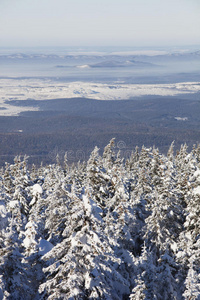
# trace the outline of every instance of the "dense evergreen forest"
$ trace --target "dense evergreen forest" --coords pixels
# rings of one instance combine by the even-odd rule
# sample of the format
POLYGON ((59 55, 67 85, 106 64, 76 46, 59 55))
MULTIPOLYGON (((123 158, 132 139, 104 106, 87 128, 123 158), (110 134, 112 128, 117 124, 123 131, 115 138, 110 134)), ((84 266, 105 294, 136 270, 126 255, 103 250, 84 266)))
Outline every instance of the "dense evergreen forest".
POLYGON ((114 100, 99 101, 93 99, 81 98, 77 98, 46 100, 18 100, 9 101, 7 102, 18 107, 34 107, 40 110, 34 112, 30 111, 24 112, 17 116, 0 116, 0 167, 4 165, 5 161, 12 163, 16 155, 29 155, 28 164, 40 165, 42 161, 44 165, 56 162, 56 155, 59 154, 61 161, 66 151, 68 156, 68 164, 88 160, 91 152, 95 146, 99 146, 101 155, 104 147, 114 136, 117 141, 123 141, 126 143, 124 150, 129 152, 137 146, 141 148, 144 144, 148 148, 154 145, 159 148, 159 152, 167 154, 168 149, 172 141, 175 141, 175 150, 180 149, 181 145, 186 143, 191 151, 193 144, 199 143, 200 129, 200 121, 199 114, 200 108, 199 93, 176 96, 150 96, 134 97, 133 99, 112 101, 114 100))
POLYGON ((51 165, 36 167, 28 167, 27 158, 16 157, 13 164, 7 163, 0 171, 0 299, 26 300, 41 299, 100 299, 115 300, 120 299, 143 300, 200 299, 200 154, 200 145, 195 145, 190 153, 184 144, 176 154, 171 144, 167 155, 161 154, 157 148, 136 148, 125 161, 116 150, 113 138, 100 156, 98 147, 93 150, 88 161, 74 165, 68 164, 66 155, 62 165, 57 156, 57 163, 51 165))

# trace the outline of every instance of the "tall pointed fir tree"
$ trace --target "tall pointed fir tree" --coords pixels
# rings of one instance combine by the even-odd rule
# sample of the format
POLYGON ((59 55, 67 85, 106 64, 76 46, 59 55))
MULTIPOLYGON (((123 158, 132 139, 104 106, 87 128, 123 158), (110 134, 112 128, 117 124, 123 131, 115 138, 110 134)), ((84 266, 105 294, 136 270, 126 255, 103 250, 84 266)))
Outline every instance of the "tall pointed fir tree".
POLYGON ((109 191, 108 182, 110 178, 109 177, 106 173, 106 169, 103 166, 103 164, 102 159, 99 154, 99 150, 96 146, 91 154, 87 163, 86 172, 86 180, 85 184, 89 186, 90 187, 93 199, 103 208, 101 209, 105 209, 106 205, 105 200, 109 195, 109 191))

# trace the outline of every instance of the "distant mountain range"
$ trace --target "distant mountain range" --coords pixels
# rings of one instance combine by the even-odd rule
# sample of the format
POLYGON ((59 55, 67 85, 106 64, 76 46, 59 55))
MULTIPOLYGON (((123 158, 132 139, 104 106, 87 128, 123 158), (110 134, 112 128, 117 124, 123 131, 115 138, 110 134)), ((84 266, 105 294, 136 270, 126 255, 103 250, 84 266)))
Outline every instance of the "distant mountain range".
MULTIPOLYGON (((113 65, 113 67, 115 63, 120 64, 120 62, 123 64, 142 63, 142 61, 137 61, 138 58, 151 58, 183 58, 187 59, 194 58, 199 59, 200 57, 200 50, 193 52, 180 52, 168 53, 153 55, 143 54, 141 51, 141 54, 127 54, 122 55, 116 54, 90 54, 91 53, 85 54, 78 54, 80 53, 74 54, 59 55, 55 54, 30 54, 20 53, 6 54, 0 55, 0 60, 8 59, 12 60, 15 59, 20 60, 27 59, 25 60, 32 59, 40 59, 49 60, 47 59, 54 60, 59 60, 78 59, 89 58, 97 59, 97 58, 102 60, 102 61, 110 67, 109 61, 110 62, 111 61, 113 65), (124 58, 126 58, 125 62, 124 58)), ((94 67, 98 67, 98 63, 97 66, 94 67)))
POLYGON ((142 52, 135 54, 126 53, 122 54, 112 53, 108 54, 102 53, 87 53, 68 53, 62 55, 54 54, 33 54, 17 53, 0 55, 0 62, 2 66, 12 65, 14 63, 16 67, 16 65, 29 64, 41 66, 44 65, 51 65, 52 68, 66 68, 91 69, 110 69, 121 68, 141 70, 155 68, 155 69, 162 68, 166 66, 169 67, 170 74, 174 66, 176 67, 176 72, 182 72, 186 70, 197 71, 200 65, 200 50, 193 52, 187 52, 161 53, 163 54, 155 53, 154 55, 142 52), (184 70, 184 62, 186 66, 184 70), (179 64, 179 68, 178 68, 177 64, 179 64), (192 62, 194 62, 192 66, 192 62))

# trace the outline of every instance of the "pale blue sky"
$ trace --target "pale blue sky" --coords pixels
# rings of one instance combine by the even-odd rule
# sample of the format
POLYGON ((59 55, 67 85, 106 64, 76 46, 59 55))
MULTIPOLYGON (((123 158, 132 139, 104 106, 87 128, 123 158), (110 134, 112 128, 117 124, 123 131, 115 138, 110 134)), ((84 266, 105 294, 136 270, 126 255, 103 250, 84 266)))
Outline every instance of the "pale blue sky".
POLYGON ((196 45, 200 44, 200 0, 97 0, 0 0, 0 47, 39 46, 127 46, 135 47, 151 46, 167 46, 196 45))

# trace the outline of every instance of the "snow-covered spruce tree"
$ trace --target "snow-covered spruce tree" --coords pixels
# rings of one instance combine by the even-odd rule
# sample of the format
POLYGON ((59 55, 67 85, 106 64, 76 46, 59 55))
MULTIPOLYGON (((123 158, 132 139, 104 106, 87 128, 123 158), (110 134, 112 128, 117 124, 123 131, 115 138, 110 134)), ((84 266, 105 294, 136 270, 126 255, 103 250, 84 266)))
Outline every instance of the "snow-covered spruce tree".
POLYGON ((103 209, 103 217, 105 232, 109 239, 112 245, 112 241, 119 243, 118 248, 114 247, 115 251, 115 256, 122 258, 123 262, 120 266, 119 271, 122 275, 129 280, 130 274, 134 271, 133 254, 135 245, 130 234, 130 229, 133 222, 132 210, 129 204, 129 192, 127 189, 128 185, 128 181, 124 164, 119 152, 115 155, 114 148, 114 140, 111 140, 109 144, 105 148, 102 160, 99 155, 98 148, 95 148, 90 157, 87 166, 87 172, 86 183, 90 188, 92 199, 103 209))
MULTIPOLYGON (((101 196, 106 199, 104 207, 104 213, 103 218, 105 225, 105 231, 108 236, 119 243, 119 247, 120 251, 124 248, 132 253, 134 252, 134 243, 131 236, 130 229, 131 228, 130 224, 133 224, 133 210, 129 203, 130 197, 129 185, 129 181, 123 160, 120 156, 120 151, 115 155, 114 146, 114 140, 113 138, 107 146, 106 146, 103 154, 104 176, 99 174, 94 177, 103 176, 104 184, 103 189, 104 193, 105 194, 101 196), (105 185, 107 182, 107 186, 105 185)), ((122 253, 128 258, 128 253, 122 253)))
POLYGON ((32 217, 30 217, 28 222, 25 227, 25 232, 23 233, 25 236, 24 240, 23 241, 23 245, 25 249, 25 255, 28 256, 29 256, 37 251, 37 243, 36 239, 37 229, 37 225, 34 221, 32 217))
POLYGON ((188 204, 185 210, 186 214, 186 219, 184 225, 186 232, 191 235, 191 239, 194 244, 197 240, 198 240, 200 232, 200 221, 199 217, 200 213, 200 187, 197 187, 196 189, 195 187, 190 195, 190 199, 188 202, 188 204))
POLYGON ((151 164, 150 172, 152 185, 151 199, 148 204, 148 207, 150 214, 145 220, 146 226, 144 229, 147 246, 151 246, 155 245, 159 250, 160 254, 168 248, 168 245, 173 250, 180 233, 183 229, 184 215, 182 198, 180 200, 179 193, 176 188, 176 182, 173 176, 169 176, 169 170, 173 171, 173 166, 169 165, 165 158, 163 156, 159 156, 157 152, 153 154, 153 158, 151 164))
POLYGON ((122 178, 116 177, 115 185, 114 187, 115 191, 113 197, 107 201, 107 212, 104 218, 105 225, 105 229, 106 233, 118 242, 119 242, 122 247, 128 248, 133 251, 134 245, 129 231, 129 227, 133 221, 133 210, 130 205, 129 200, 129 196, 127 191, 126 186, 122 178))
MULTIPOLYGON (((0 200, 0 299, 3 299, 3 296, 6 292, 5 288, 6 289, 3 275, 4 271, 4 250, 3 250, 5 246, 4 242, 5 240, 6 231, 8 224, 8 217, 6 208, 5 203, 3 200, 0 200)), ((1 199, 3 197, 2 192, 0 195, 1 199)))
POLYGON ((36 229, 35 240, 38 241, 40 237, 41 238, 46 238, 44 237, 45 235, 44 231, 46 216, 45 214, 46 210, 46 195, 44 191, 43 192, 42 182, 36 183, 31 186, 29 190, 30 199, 29 208, 30 206, 29 213, 27 223, 29 222, 31 223, 33 222, 36 229))
MULTIPOLYGON (((33 299, 35 292, 35 290, 31 284, 31 278, 30 265, 25 259, 27 255, 23 247, 24 233, 26 229, 27 220, 29 217, 29 203, 30 199, 29 190, 31 183, 27 166, 27 158, 26 155, 22 161, 20 157, 16 157, 13 165, 6 166, 6 171, 9 176, 10 189, 4 188, 4 197, 8 214, 9 222, 9 227, 6 229, 4 251, 5 249, 4 258, 5 261, 3 266, 6 270, 4 278, 6 281, 4 297, 6 297, 6 291, 10 294, 7 299, 33 299)), ((7 181, 8 176, 3 178, 3 183, 7 181)))
POLYGON ((160 257, 160 258, 156 263, 154 253, 146 248, 145 244, 144 246, 141 255, 137 260, 137 267, 136 272, 134 278, 134 287, 130 296, 130 299, 138 299, 138 300, 142 299, 151 300, 151 299, 162 300, 174 299, 175 300, 182 299, 177 293, 178 289, 176 281, 172 273, 176 272, 177 266, 173 259, 166 253, 160 257))
POLYGON ((136 163, 139 161, 140 154, 139 153, 139 147, 136 146, 135 149, 135 151, 132 151, 130 157, 126 159, 125 165, 127 172, 130 175, 128 176, 134 178, 137 173, 136 163))
MULTIPOLYGON (((99 186, 100 191, 104 199, 103 205, 105 213, 106 213, 108 207, 111 207, 110 199, 112 199, 115 193, 115 189, 117 180, 119 170, 120 164, 122 160, 119 155, 116 154, 114 149, 115 147, 115 139, 113 138, 105 148, 103 154, 102 159, 98 158, 99 164, 99 171, 96 175, 99 179, 101 186, 99 186)), ((98 153, 95 153, 96 149, 93 153, 94 156, 98 153)), ((91 162, 94 158, 91 155, 91 162)), ((91 177, 91 172, 90 175, 91 177)))
POLYGON ((147 290, 146 286, 143 280, 142 281, 140 274, 139 276, 138 274, 137 279, 135 279, 135 286, 132 290, 132 291, 129 297, 130 300, 143 300, 147 299, 146 295, 145 295, 147 290))
POLYGON ((116 206, 121 203, 121 193, 127 200, 129 197, 129 195, 127 195, 126 186, 126 173, 122 158, 120 156, 120 151, 116 154, 114 150, 115 145, 114 143, 114 139, 112 139, 109 144, 105 147, 103 155, 103 167, 105 171, 103 172, 105 173, 103 177, 106 182, 107 187, 103 187, 104 194, 104 198, 106 198, 106 204, 105 202, 106 209, 108 213, 113 211, 116 206))
POLYGON ((183 296, 185 300, 189 299, 194 300, 198 300, 200 296, 200 280, 199 272, 196 271, 193 265, 194 256, 191 256, 189 260, 189 267, 187 275, 185 282, 185 290, 183 294, 183 296))
POLYGON ((152 157, 149 168, 150 173, 148 174, 152 177, 151 178, 150 180, 153 187, 157 187, 161 185, 163 185, 164 170, 166 167, 163 163, 161 154, 160 154, 158 149, 153 148, 152 153, 152 157))
POLYGON ((175 276, 178 272, 179 268, 175 261, 175 255, 178 247, 177 243, 180 234, 183 229, 184 216, 182 203, 182 199, 180 199, 175 188, 175 183, 173 178, 169 177, 168 168, 169 167, 165 159, 156 152, 153 151, 152 156, 152 160, 150 163, 150 168, 149 172, 150 178, 150 183, 152 183, 152 190, 148 198, 147 207, 149 211, 149 215, 145 220, 146 226, 143 227, 143 232, 144 234, 143 239, 148 248, 150 249, 154 264, 156 267, 157 276, 163 284, 169 288, 165 290, 158 288, 158 299, 179 299, 177 295, 179 288, 179 284, 176 280, 175 276))
POLYGON ((127 158, 125 162, 126 178, 127 176, 126 184, 129 195, 129 198, 131 198, 131 193, 134 189, 136 185, 138 176, 138 169, 139 153, 139 149, 137 146, 134 153, 133 150, 129 158, 127 158))
MULTIPOLYGON (((41 219, 41 223, 40 228, 44 227, 43 228, 43 232, 41 232, 40 237, 46 239, 55 245, 63 240, 62 234, 64 230, 66 218, 68 217, 69 208, 68 207, 70 200, 68 195, 74 188, 79 194, 83 179, 81 174, 84 168, 83 164, 77 164, 81 168, 75 167, 68 167, 68 174, 66 171, 67 166, 65 165, 65 169, 62 168, 59 162, 56 164, 50 166, 45 170, 45 174, 44 182, 42 186, 42 190, 43 192, 42 197, 39 198, 35 206, 39 208, 39 218, 41 219)), ((35 211, 35 207, 32 207, 31 213, 35 211)), ((65 164, 68 162, 65 160, 65 164)))
POLYGON ((129 245, 131 241, 131 237, 128 233, 128 228, 126 222, 128 222, 128 214, 130 217, 130 212, 128 212, 128 205, 129 195, 127 190, 126 181, 126 173, 122 159, 119 152, 116 154, 114 150, 114 139, 112 139, 108 145, 104 148, 103 158, 101 158, 98 151, 99 150, 96 146, 93 152, 92 152, 87 164, 86 185, 90 187, 91 194, 92 198, 103 210, 103 217, 107 234, 113 239, 115 235, 117 241, 124 239, 126 234, 127 234, 129 245), (127 214, 127 219, 125 222, 125 214, 127 214))
POLYGON ((4 240, 2 245, 1 243, 0 254, 1 259, 0 262, 0 271, 1 277, 0 279, 2 292, 4 297, 2 298, 5 299, 18 300, 25 299, 29 300, 33 299, 34 293, 29 283, 29 279, 30 273, 29 266, 25 263, 22 262, 23 258, 21 243, 21 240, 19 240, 18 234, 15 228, 15 222, 12 218, 9 220, 9 224, 6 231, 4 231, 4 240))
POLYGON ((26 155, 22 161, 20 157, 16 157, 13 165, 6 166, 6 177, 3 178, 3 181, 5 194, 4 198, 6 202, 8 212, 12 215, 12 217, 16 219, 17 229, 19 234, 23 230, 26 223, 29 210, 29 203, 30 199, 29 194, 29 188, 32 183, 31 183, 27 166, 27 158, 26 155), (10 187, 8 189, 8 181, 10 187))
POLYGON ((69 166, 68 170, 68 174, 67 172, 66 175, 65 179, 68 186, 70 192, 70 187, 75 184, 77 192, 80 194, 81 194, 84 183, 86 171, 86 162, 82 162, 82 164, 80 161, 76 164, 73 163, 73 164, 69 166))
POLYGON ((200 163, 200 145, 198 142, 197 146, 195 143, 193 146, 193 148, 191 152, 194 157, 195 157, 198 164, 200 163))
POLYGON ((138 159, 135 165, 135 173, 136 175, 134 180, 131 184, 131 189, 129 203, 130 207, 132 211, 132 221, 129 227, 130 232, 135 245, 134 250, 134 254, 137 256, 141 254, 141 248, 144 242, 142 233, 142 229, 145 225, 145 219, 151 214, 147 209, 148 204, 151 202, 152 196, 152 185, 150 179, 150 171, 151 153, 151 149, 147 149, 143 146, 138 159))
POLYGON ((51 194, 55 191, 55 187, 62 182, 64 182, 65 175, 63 170, 60 165, 56 164, 52 164, 54 165, 45 166, 47 167, 43 170, 43 175, 44 179, 43 186, 42 186, 47 196, 51 194))
POLYGON ((35 164, 32 164, 32 166, 30 172, 30 177, 32 181, 33 182, 35 182, 33 183, 37 182, 38 176, 37 172, 37 168, 35 164))
POLYGON ((122 259, 122 263, 120 265, 118 270, 122 276, 126 278, 132 286, 131 278, 132 280, 132 273, 134 273, 134 255, 136 252, 135 246, 136 247, 134 238, 135 236, 135 226, 136 222, 134 213, 135 207, 130 206, 129 195, 127 188, 126 179, 123 166, 115 165, 115 176, 112 177, 113 189, 113 196, 106 201, 106 207, 107 211, 103 218, 105 226, 105 232, 109 239, 110 243, 113 247, 114 251, 116 257, 122 259), (113 243, 113 241, 118 243, 117 248, 113 243))
POLYGON ((193 160, 192 153, 188 155, 187 149, 187 145, 185 144, 181 146, 180 151, 178 151, 176 157, 175 156, 176 174, 175 178, 176 182, 176 187, 180 198, 184 206, 185 205, 186 205, 187 198, 187 194, 190 189, 189 179, 191 175, 194 171, 193 166, 193 160))
MULTIPOLYGON (((188 193, 186 198, 187 206, 185 209, 185 216, 184 231, 181 232, 179 239, 179 248, 176 255, 177 257, 177 261, 181 266, 181 273, 179 276, 183 282, 185 280, 186 287, 185 296, 187 290, 189 294, 189 286, 190 278, 191 274, 200 274, 200 253, 199 249, 200 245, 200 224, 199 220, 200 206, 200 192, 199 185, 200 173, 198 168, 197 170, 192 178, 191 186, 192 184, 193 188, 188 193)), ((192 284, 194 289, 199 289, 200 283, 200 279, 197 275, 195 280, 191 279, 192 284)))
POLYGON ((30 176, 27 164, 28 162, 28 156, 25 155, 22 160, 20 156, 15 157, 13 165, 10 165, 10 172, 13 177, 15 179, 14 183, 16 184, 20 184, 24 189, 28 186, 30 185, 30 176))
MULTIPOLYGON (((44 249, 45 251, 47 250, 43 248, 47 246, 42 242, 45 241, 41 238, 38 238, 39 234, 38 231, 38 227, 36 221, 35 222, 32 215, 31 215, 28 222, 25 227, 25 232, 23 232, 24 238, 22 245, 24 248, 23 254, 24 258, 23 258, 22 262, 27 265, 27 269, 29 273, 27 278, 29 283, 29 287, 31 290, 32 298, 30 299, 38 299, 38 287, 40 283, 43 279, 44 275, 42 271, 42 263, 40 260, 40 256, 43 255, 44 249)), ((47 240, 46 243, 48 243, 47 240)))
POLYGON ((169 300, 167 299, 177 300, 182 299, 181 294, 179 288, 179 283, 175 275, 178 273, 178 266, 176 262, 175 263, 174 255, 172 254, 170 249, 166 249, 164 254, 159 258, 158 263, 156 270, 156 273, 158 285, 157 291, 158 289, 157 295, 158 295, 157 299, 162 300, 169 300))
POLYGON ((5 191, 6 194, 9 195, 13 193, 13 188, 14 186, 13 181, 13 177, 11 176, 10 169, 10 164, 6 162, 5 165, 5 169, 4 173, 2 177, 2 181, 5 191))
POLYGON ((151 198, 152 186, 150 172, 150 163, 152 159, 152 155, 151 150, 144 147, 142 147, 139 158, 136 164, 135 165, 136 171, 135 171, 137 175, 136 174, 134 184, 132 187, 132 199, 135 199, 136 203, 137 201, 141 202, 142 199, 145 203, 148 203, 148 201, 149 196, 151 200, 151 198))
POLYGON ((116 270, 121 261, 113 256, 113 251, 109 244, 108 240, 102 229, 102 219, 100 216, 101 210, 94 201, 90 200, 88 190, 82 196, 82 200, 75 195, 71 195, 72 203, 68 222, 72 222, 70 227, 68 223, 64 233, 65 239, 51 250, 51 251, 42 258, 50 264, 45 270, 47 273, 47 281, 40 286, 40 299, 122 299, 124 294, 129 294, 128 283, 116 270))
POLYGON ((174 159, 174 143, 176 142, 173 141, 170 146, 168 150, 167 155, 168 161, 173 161, 174 159))
POLYGON ((105 201, 109 196, 109 189, 108 182, 110 181, 110 177, 106 174, 106 170, 103 166, 102 158, 101 158, 99 154, 99 150, 96 146, 91 154, 89 159, 87 163, 86 172, 86 180, 85 184, 89 186, 90 187, 93 199, 103 208, 101 209, 105 209, 106 205, 105 201))
POLYGON ((163 298, 159 298, 158 289, 159 283, 157 279, 156 268, 152 254, 146 247, 145 243, 144 245, 140 256, 136 261, 136 265, 137 267, 136 272, 132 274, 132 275, 134 279, 134 286, 131 293, 129 298, 132 300, 138 300, 142 299, 149 300, 154 300, 161 299, 163 298))
POLYGON ((49 194, 45 200, 46 206, 44 215, 45 217, 44 233, 43 237, 55 245, 63 240, 63 238, 62 234, 65 228, 65 223, 66 219, 68 216, 68 205, 70 201, 69 197, 68 196, 68 192, 62 182, 58 183, 54 186, 54 192, 53 190, 51 194, 49 194))
POLYGON ((159 255, 163 254, 163 251, 169 246, 172 251, 175 246, 176 249, 176 241, 182 229, 182 214, 181 207, 179 204, 175 194, 173 194, 173 190, 172 192, 164 190, 162 194, 155 190, 152 194, 151 213, 149 217, 147 217, 145 221, 146 225, 143 230, 144 232, 144 237, 146 241, 147 246, 156 251, 159 259, 159 255))
MULTIPOLYGON (((38 230, 37 238, 48 239, 52 234, 52 230, 54 230, 54 226, 56 221, 54 222, 58 217, 58 211, 63 210, 63 216, 65 207, 63 204, 62 198, 63 191, 65 184, 65 176, 61 166, 57 165, 50 165, 45 168, 43 167, 43 171, 38 179, 35 184, 30 187, 30 196, 31 196, 29 217, 32 217, 37 224, 38 230), (62 201, 61 205, 58 203, 62 201), (62 208, 59 207, 62 205, 62 208)), ((56 235, 61 235, 62 233, 58 231, 56 235)))
POLYGON ((103 161, 103 165, 105 168, 106 169, 111 170, 114 162, 115 162, 116 158, 116 154, 114 150, 115 146, 115 138, 111 139, 109 143, 104 149, 103 156, 102 155, 103 161))

